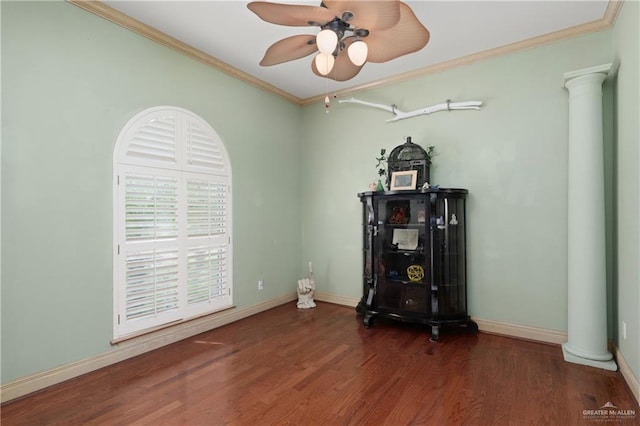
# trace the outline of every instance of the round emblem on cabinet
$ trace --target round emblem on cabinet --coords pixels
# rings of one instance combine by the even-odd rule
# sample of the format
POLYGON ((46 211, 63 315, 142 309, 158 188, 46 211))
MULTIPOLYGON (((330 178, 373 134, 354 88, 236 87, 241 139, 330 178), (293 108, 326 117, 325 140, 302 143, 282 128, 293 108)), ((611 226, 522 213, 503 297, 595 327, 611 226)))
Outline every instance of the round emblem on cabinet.
POLYGON ((409 278, 412 282, 416 282, 422 280, 424 277, 424 270, 422 266, 418 265, 410 265, 407 269, 407 274, 409 278))

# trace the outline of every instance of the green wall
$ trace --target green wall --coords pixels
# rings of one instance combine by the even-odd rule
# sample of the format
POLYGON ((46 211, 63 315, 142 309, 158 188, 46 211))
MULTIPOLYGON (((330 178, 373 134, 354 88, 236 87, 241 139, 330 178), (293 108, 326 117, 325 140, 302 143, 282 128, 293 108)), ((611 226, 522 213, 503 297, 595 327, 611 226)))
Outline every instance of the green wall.
POLYGON ((617 188, 615 196, 617 204, 617 239, 615 249, 617 259, 615 268, 617 305, 616 318, 617 329, 616 342, 627 362, 634 372, 635 377, 640 378, 640 289, 640 127, 639 123, 640 111, 640 3, 627 1, 623 5, 613 32, 614 55, 621 62, 617 77, 616 98, 616 173, 615 177, 617 188), (622 338, 621 325, 623 320, 627 325, 627 339, 622 338))
POLYGON ((155 105, 173 105, 191 110, 207 120, 224 140, 232 162, 234 190, 234 283, 236 304, 242 308, 289 293, 311 259, 319 291, 356 300, 361 296, 361 207, 357 197, 375 176, 375 157, 383 146, 389 150, 411 135, 417 144, 438 146, 431 172, 433 185, 468 188, 468 261, 470 314, 481 319, 566 331, 568 98, 562 76, 565 72, 622 59, 617 85, 605 84, 605 108, 608 228, 616 234, 609 241, 611 339, 616 339, 620 320, 627 320, 628 339, 617 343, 638 377, 640 372, 638 302, 638 215, 640 204, 638 161, 638 3, 625 3, 614 31, 599 32, 358 93, 358 98, 411 110, 450 99, 485 101, 483 110, 443 112, 387 124, 390 113, 334 100, 327 115, 321 102, 301 108, 176 53, 69 4, 60 2, 1 2, 2 27, 2 319, 2 384, 109 351, 112 325, 112 151, 119 131, 135 113, 155 105), (256 291, 257 279, 265 279, 265 291, 256 291))
POLYGON ((355 194, 365 190, 375 174, 375 158, 381 147, 391 149, 408 136, 421 145, 436 145, 438 152, 431 168, 431 183, 446 187, 468 188, 467 217, 468 298, 470 314, 478 318, 557 330, 567 330, 567 183, 568 93, 563 87, 563 73, 611 61, 611 35, 604 31, 521 52, 486 60, 440 73, 357 94, 358 99, 390 105, 397 104, 400 109, 409 111, 451 99, 455 101, 481 100, 486 104, 480 111, 452 111, 387 123, 390 113, 353 104, 333 104, 330 114, 324 114, 320 104, 306 107, 303 116, 307 136, 303 149, 303 170, 312 171, 303 177, 303 257, 312 258, 317 266, 316 280, 322 291, 357 298, 361 291, 361 206, 355 194))
POLYGON ((300 246, 299 120, 301 112, 299 107, 196 62, 66 2, 2 2, 2 383, 109 351, 112 332, 112 157, 117 134, 131 117, 147 107, 170 104, 188 109, 203 117, 220 135, 231 157, 233 175, 234 303, 241 308, 294 291, 298 273, 300 246), (257 292, 257 279, 265 279, 265 291, 257 292))

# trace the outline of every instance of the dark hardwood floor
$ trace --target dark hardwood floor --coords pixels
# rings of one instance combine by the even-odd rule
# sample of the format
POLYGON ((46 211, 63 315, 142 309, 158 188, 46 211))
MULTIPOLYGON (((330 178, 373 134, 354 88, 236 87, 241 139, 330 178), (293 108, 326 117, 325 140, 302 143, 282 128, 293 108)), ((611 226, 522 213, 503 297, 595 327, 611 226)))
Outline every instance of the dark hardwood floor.
POLYGON ((472 335, 454 330, 444 330, 439 343, 431 343, 424 327, 379 320, 372 329, 365 329, 353 308, 323 303, 313 310, 299 310, 291 303, 63 383, 3 406, 1 415, 2 425, 89 424, 118 425, 138 424, 165 425, 529 425, 567 425, 617 423, 628 425, 639 424, 640 414, 636 401, 619 373, 565 363, 559 346, 522 341, 483 333, 472 335), (609 402, 623 410, 635 410, 636 415, 621 419, 585 414, 585 410, 597 410, 609 402))

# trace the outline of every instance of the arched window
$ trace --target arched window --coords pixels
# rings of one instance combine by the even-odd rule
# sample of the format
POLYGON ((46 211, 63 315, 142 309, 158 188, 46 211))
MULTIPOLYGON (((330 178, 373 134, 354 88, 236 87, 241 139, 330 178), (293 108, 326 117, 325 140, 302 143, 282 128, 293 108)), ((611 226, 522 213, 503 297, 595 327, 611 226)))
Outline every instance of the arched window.
POLYGON ((223 142, 214 130, 200 117, 184 109, 173 107, 154 107, 137 114, 124 127, 118 137, 114 153, 114 338, 120 338, 170 323, 196 317, 232 306, 231 167, 223 142))

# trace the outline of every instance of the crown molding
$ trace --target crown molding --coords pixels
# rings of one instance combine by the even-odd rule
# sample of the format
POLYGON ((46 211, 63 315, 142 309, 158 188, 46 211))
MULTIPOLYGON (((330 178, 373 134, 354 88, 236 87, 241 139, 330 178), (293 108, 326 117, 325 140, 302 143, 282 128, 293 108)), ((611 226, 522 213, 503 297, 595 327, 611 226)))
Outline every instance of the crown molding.
MULTIPOLYGON (((388 78, 342 90, 335 93, 336 96, 345 96, 354 94, 362 91, 381 87, 422 76, 437 73, 483 60, 541 46, 574 37, 611 28, 614 24, 624 0, 609 0, 603 18, 590 22, 525 40, 447 61, 404 73, 388 78)), ((265 90, 295 104, 302 106, 323 100, 325 95, 321 95, 303 99, 297 97, 246 73, 158 30, 108 6, 100 1, 88 0, 66 0, 70 3, 158 43, 258 88, 265 90)))
POLYGON ((252 76, 210 55, 160 31, 129 16, 99 1, 87 0, 66 0, 70 3, 120 26, 191 58, 198 61, 258 88, 268 91, 298 105, 302 105, 302 100, 278 88, 252 76))

